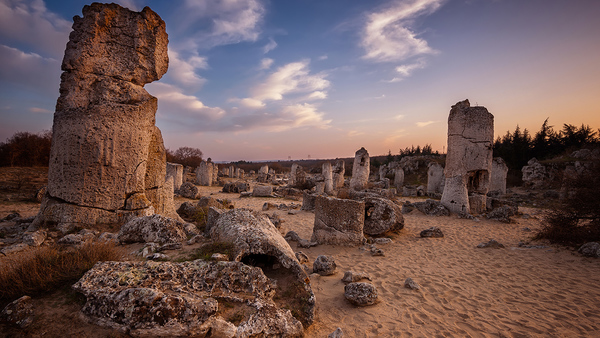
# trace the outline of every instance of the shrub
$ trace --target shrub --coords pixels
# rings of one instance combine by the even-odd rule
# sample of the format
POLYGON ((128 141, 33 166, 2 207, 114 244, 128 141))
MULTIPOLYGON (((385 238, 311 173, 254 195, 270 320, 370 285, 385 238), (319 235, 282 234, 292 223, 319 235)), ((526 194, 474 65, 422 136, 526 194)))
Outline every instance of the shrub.
POLYGON ((580 244, 591 241, 600 241, 600 192, 600 161, 588 162, 588 169, 576 176, 565 180, 564 187, 567 195, 557 208, 547 213, 544 222, 544 226, 536 236, 536 238, 548 239, 552 242, 566 244, 580 244))
POLYGON ((119 260, 124 256, 124 252, 113 244, 100 242, 90 242, 78 248, 63 248, 57 245, 37 248, 14 256, 5 258, 0 271, 0 300, 7 301, 26 295, 34 295, 53 291, 69 283, 73 283, 82 277, 93 265, 99 261, 119 260))

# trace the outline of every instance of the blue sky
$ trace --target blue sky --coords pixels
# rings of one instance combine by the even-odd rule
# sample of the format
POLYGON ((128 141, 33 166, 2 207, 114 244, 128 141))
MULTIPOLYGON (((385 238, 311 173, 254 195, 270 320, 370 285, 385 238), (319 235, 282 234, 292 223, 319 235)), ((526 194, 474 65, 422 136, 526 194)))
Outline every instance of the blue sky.
MULTIPOLYGON (((169 37, 170 71, 159 81, 146 85, 146 89, 160 100, 157 120, 167 147, 193 146, 202 149, 206 156, 221 161, 350 157, 362 146, 373 155, 395 153, 408 146, 429 144, 441 151, 446 144, 447 118, 451 104, 468 98, 472 104, 484 105, 495 117, 496 136, 518 125, 535 133, 546 117, 559 130, 563 123, 600 125, 600 0, 291 0, 183 0, 179 1, 123 0, 116 2, 135 11, 148 5, 165 20, 169 37)), ((0 141, 19 131, 36 132, 50 128, 60 80, 60 65, 74 15, 80 15, 86 1, 0 0, 0 141)))

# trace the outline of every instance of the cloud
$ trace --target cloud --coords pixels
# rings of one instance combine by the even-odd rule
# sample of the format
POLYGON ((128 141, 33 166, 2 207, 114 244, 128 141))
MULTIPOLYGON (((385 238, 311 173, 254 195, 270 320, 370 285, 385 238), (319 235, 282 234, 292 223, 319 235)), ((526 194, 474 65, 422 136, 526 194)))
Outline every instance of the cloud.
POLYGON ((277 43, 271 38, 269 38, 269 42, 263 47, 263 53, 266 54, 270 51, 276 48, 277 47, 277 43))
POLYGON ((169 116, 182 116, 200 119, 205 119, 209 121, 215 121, 221 118, 225 115, 225 111, 218 107, 209 107, 205 105, 195 96, 183 94, 181 89, 176 86, 164 83, 156 82, 145 85, 147 90, 159 99, 159 110, 164 118, 169 119, 169 116))
POLYGON ((260 108, 265 106, 265 105, 262 101, 251 98, 245 98, 237 101, 241 102, 239 103, 245 107, 250 108, 260 108))
POLYGON ((406 136, 406 130, 404 129, 399 129, 401 130, 397 130, 394 134, 389 136, 384 139, 384 144, 388 145, 393 144, 394 144, 401 138, 405 136, 406 136))
POLYGON ((27 48, 28 51, 33 51, 42 55, 47 55, 56 59, 62 59, 62 58, 71 28, 72 23, 62 18, 58 15, 48 10, 45 6, 44 1, 38 0, 24 0, 18 1, 0 0, 0 43, 7 45, 19 45, 21 49, 27 48))
POLYGON ((117 3, 118 4, 133 11, 141 11, 143 8, 144 7, 137 3, 139 2, 135 0, 112 0, 111 2, 117 3))
POLYGON ((403 119, 405 116, 405 115, 400 114, 393 117, 394 120, 398 120, 398 121, 403 119))
POLYGON ((287 64, 279 68, 265 79, 265 81, 257 85, 252 91, 252 97, 260 101, 271 100, 282 100, 284 95, 291 93, 304 93, 318 91, 322 91, 330 86, 330 82, 324 78, 327 76, 325 73, 311 74, 308 68, 309 61, 300 61, 287 64))
POLYGON ((169 57, 169 67, 167 75, 166 75, 170 82, 174 82, 184 86, 187 88, 198 89, 207 81, 196 73, 199 70, 204 70, 208 68, 207 58, 200 56, 196 53, 192 53, 192 55, 186 59, 182 58, 179 53, 174 50, 169 49, 168 53, 169 57))
POLYGON ((353 130, 352 130, 347 133, 348 138, 349 137, 353 137, 363 135, 365 134, 365 132, 353 130))
POLYGON ((190 34, 192 39, 184 44, 193 49, 202 47, 209 48, 216 46, 238 43, 244 41, 256 41, 261 33, 260 25, 265 15, 265 8, 262 2, 258 0, 206 0, 202 1, 192 0, 185 0, 178 23, 178 31, 185 30, 179 34, 190 34))
POLYGON ((326 54, 321 56, 317 59, 320 60, 327 60, 328 58, 328 54, 327 56, 326 54))
POLYGON ((262 70, 269 69, 275 60, 268 58, 263 58, 261 61, 261 63, 259 69, 262 70))
POLYGON ((427 121, 423 122, 416 122, 417 127, 421 128, 429 125, 432 124, 440 122, 441 121, 427 121))
POLYGON ((31 107, 29 110, 30 112, 37 113, 45 113, 43 114, 50 113, 54 113, 54 112, 48 109, 35 107, 31 107))
POLYGON ((60 62, 52 58, 45 58, 35 53, 27 53, 15 48, 0 44, 0 82, 10 83, 11 86, 18 85, 24 86, 29 90, 45 94, 49 96, 58 96, 58 90, 60 82, 60 62))
POLYGON ((367 21, 362 34, 361 46, 365 49, 366 53, 362 58, 378 62, 393 62, 402 61, 417 55, 430 54, 437 53, 428 44, 425 40, 418 38, 416 34, 409 28, 416 18, 424 15, 428 15, 436 11, 442 4, 446 0, 408 0, 406 1, 393 1, 391 5, 380 11, 371 13, 367 15, 367 21))
POLYGON ((311 93, 307 96, 306 100, 311 100, 326 99, 327 97, 327 92, 323 91, 316 91, 311 93))

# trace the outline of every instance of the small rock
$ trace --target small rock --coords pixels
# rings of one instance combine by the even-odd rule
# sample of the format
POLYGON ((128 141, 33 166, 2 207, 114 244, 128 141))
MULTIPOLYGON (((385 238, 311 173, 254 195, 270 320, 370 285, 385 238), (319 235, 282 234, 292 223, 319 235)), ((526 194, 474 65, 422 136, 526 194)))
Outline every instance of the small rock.
POLYGON ((393 242, 392 239, 388 238, 376 238, 372 241, 376 244, 385 245, 383 244, 388 244, 393 242))
POLYGON ((155 260, 153 261, 162 260, 168 260, 169 257, 165 254, 159 253, 154 253, 146 257, 149 260, 155 260))
POLYGON ((181 250, 182 248, 182 243, 178 242, 174 242, 170 243, 167 243, 163 245, 162 245, 155 251, 160 252, 168 250, 181 250))
POLYGON ((319 255, 313 264, 313 272, 317 273, 322 276, 331 275, 335 273, 336 268, 336 264, 334 259, 330 256, 324 255, 319 255))
POLYGON ((300 240, 301 239, 298 234, 294 231, 288 231, 284 237, 287 241, 296 241, 296 242, 300 240))
POLYGON ((579 248, 578 252, 585 256, 589 257, 593 257, 600 258, 600 243, 596 242, 589 242, 584 244, 579 248))
POLYGON ((328 335, 328 338, 342 338, 344 335, 342 329, 338 327, 334 332, 328 335))
POLYGON ((383 249, 377 248, 372 248, 371 251, 370 250, 372 256, 385 256, 383 249))
POLYGON ((184 182, 179 189, 179 194, 183 197, 191 199, 198 199, 200 196, 199 190, 197 186, 196 186, 190 182, 184 182))
POLYGON ((0 319, 7 322, 18 326, 23 329, 28 327, 33 321, 34 311, 32 302, 30 296, 22 296, 22 297, 12 302, 5 307, 0 314, 0 319))
POLYGON ((408 288, 414 290, 418 290, 420 289, 420 285, 413 280, 413 279, 409 277, 409 278, 406 279, 404 283, 405 288, 408 288))
POLYGON ((533 230, 528 227, 526 227, 522 229, 522 231, 526 232, 530 232, 533 230))
POLYGON ((0 220, 1 221, 9 221, 14 220, 21 217, 21 215, 17 212, 13 213, 12 213, 1 219, 0 220))
POLYGON ((83 236, 79 234, 68 234, 63 237, 57 241, 58 244, 70 246, 76 246, 82 244, 84 240, 83 236))
POLYGON ((191 236, 195 236, 199 234, 200 232, 195 224, 191 223, 186 223, 185 225, 184 223, 183 229, 186 235, 186 236, 190 237, 191 236))
POLYGON ((98 238, 99 241, 112 242, 116 244, 118 243, 118 241, 117 234, 108 232, 104 232, 100 234, 98 238))
POLYGON ((28 244, 22 243, 19 243, 3 248, 0 252, 1 253, 5 255, 22 251, 28 248, 29 246, 28 244))
POLYGON ((316 242, 312 242, 308 240, 304 239, 299 239, 298 242, 298 247, 303 248, 308 248, 313 247, 318 245, 318 243, 316 242))
POLYGON ((420 232, 420 237, 425 238, 442 238, 445 236, 444 235, 440 228, 436 227, 431 227, 420 232))
POLYGON ((227 255, 219 253, 213 253, 211 257, 212 260, 217 261, 229 261, 229 257, 227 255))
POLYGON ((299 213, 299 211, 297 210, 289 210, 288 213, 290 215, 295 215, 299 213))
POLYGON ((376 304, 378 299, 378 292, 375 286, 369 283, 363 282, 354 282, 346 285, 344 289, 345 291, 344 295, 347 300, 354 305, 359 306, 366 306, 376 304))
POLYGON ((200 242, 204 240, 205 238, 204 236, 199 234, 200 235, 196 235, 189 239, 186 243, 188 245, 192 245, 200 242))
POLYGON ((369 275, 365 273, 350 271, 345 271, 343 279, 342 277, 342 281, 346 283, 357 282, 363 279, 367 279, 367 280, 371 281, 371 279, 369 275))
POLYGON ((486 243, 480 243, 478 246, 477 244, 477 248, 502 248, 506 247, 502 244, 493 239, 486 243))
POLYGON ((307 263, 309 260, 308 256, 304 253, 301 251, 299 251, 295 253, 295 255, 298 260, 301 264, 307 263))
POLYGON ((47 235, 46 231, 42 230, 38 230, 32 233, 28 233, 24 234, 22 239, 24 243, 34 247, 37 247, 41 245, 45 240, 47 236, 47 235))

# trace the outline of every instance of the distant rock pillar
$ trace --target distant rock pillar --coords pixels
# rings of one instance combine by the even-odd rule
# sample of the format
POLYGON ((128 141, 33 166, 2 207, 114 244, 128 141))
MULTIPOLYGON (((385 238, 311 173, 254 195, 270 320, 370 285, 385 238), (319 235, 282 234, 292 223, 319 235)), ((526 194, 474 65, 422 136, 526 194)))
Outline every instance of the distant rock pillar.
POLYGON ((363 146, 362 148, 355 153, 355 157, 352 172, 352 176, 350 182, 350 188, 354 190, 362 190, 366 189, 370 172, 370 158, 368 153, 363 146))
POLYGON ((213 163, 202 160, 196 172, 196 183, 197 185, 206 186, 211 186, 213 181, 213 177, 212 176, 214 172, 213 167, 213 163))
POLYGON ((334 191, 333 176, 331 163, 329 162, 325 162, 322 166, 322 174, 324 178, 324 192, 329 195, 332 195, 334 191))
POLYGON ((430 162, 428 166, 427 194, 429 195, 442 193, 444 188, 444 183, 445 179, 444 172, 444 167, 440 164, 436 162, 430 162))
POLYGON ((495 157, 497 158, 493 158, 492 165, 491 175, 490 192, 496 192, 500 194, 506 194, 506 182, 507 178, 508 168, 504 160, 499 157, 495 157))
POLYGON ((183 169, 184 169, 183 165, 174 163, 167 163, 166 174, 167 181, 169 177, 173 177, 173 180, 174 190, 178 190, 181 185, 183 182, 183 169))
POLYGON ((403 187, 404 183, 404 179, 405 175, 404 170, 402 167, 399 167, 394 170, 394 185, 398 191, 401 191, 403 187))
POLYGON ((147 6, 140 12, 134 12, 115 4, 94 3, 83 7, 83 17, 75 16, 73 27, 63 60, 60 90, 53 122, 53 136, 49 166, 47 195, 36 220, 36 224, 47 222, 77 224, 82 225, 98 223, 123 223, 133 216, 157 213, 178 217, 172 208, 173 186, 166 182, 166 155, 160 130, 154 125, 158 101, 143 88, 145 84, 158 80, 166 73, 168 66, 167 44, 168 40, 164 21, 147 6))
POLYGON ((336 161, 335 165, 332 170, 333 174, 333 180, 334 190, 336 190, 343 187, 344 185, 345 166, 345 162, 343 160, 339 160, 337 161, 336 161))
POLYGON ((470 101, 466 100, 453 105, 448 118, 448 149, 446 159, 445 175, 446 179, 444 191, 442 196, 441 203, 454 213, 479 213, 485 211, 486 197, 490 184, 490 174, 492 167, 492 152, 494 125, 494 118, 485 107, 470 107, 470 101), (471 208, 469 199, 474 203, 473 208, 471 208))

